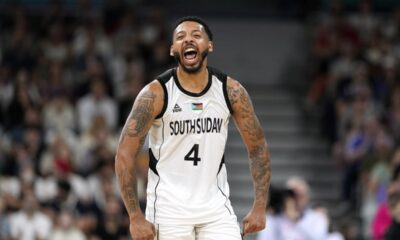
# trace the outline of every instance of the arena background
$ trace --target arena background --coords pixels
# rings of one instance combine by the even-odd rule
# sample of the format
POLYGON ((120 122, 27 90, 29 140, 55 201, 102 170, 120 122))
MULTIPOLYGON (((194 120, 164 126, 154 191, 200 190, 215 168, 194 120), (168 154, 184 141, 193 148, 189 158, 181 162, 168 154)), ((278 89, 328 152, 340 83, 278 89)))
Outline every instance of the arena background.
MULTIPOLYGON (((240 81, 248 90, 265 131, 272 158, 272 206, 279 206, 279 195, 287 180, 295 176, 304 179, 310 186, 310 206, 325 214, 330 221, 330 231, 340 233, 347 239, 371 239, 376 226, 387 226, 376 214, 386 206, 388 193, 399 191, 400 139, 400 81, 399 76, 400 42, 400 9, 394 0, 367 1, 287 0, 207 0, 201 1, 163 0, 30 0, 12 1, 0 0, 0 239, 18 239, 18 231, 36 231, 47 239, 54 239, 67 228, 75 233, 71 239, 128 239, 128 222, 118 191, 114 174, 114 155, 119 133, 136 95, 142 86, 175 63, 168 55, 171 29, 175 20, 185 15, 198 15, 207 21, 214 33, 215 52, 210 55, 210 64, 240 81), (18 216, 36 211, 41 217, 36 224, 22 224, 18 216)), ((252 205, 252 184, 245 148, 233 123, 230 128, 226 155, 232 202, 240 221, 252 205)), ((144 208, 147 160, 145 152, 138 163, 139 193, 144 208)), ((257 239, 254 234, 247 239, 257 239)))

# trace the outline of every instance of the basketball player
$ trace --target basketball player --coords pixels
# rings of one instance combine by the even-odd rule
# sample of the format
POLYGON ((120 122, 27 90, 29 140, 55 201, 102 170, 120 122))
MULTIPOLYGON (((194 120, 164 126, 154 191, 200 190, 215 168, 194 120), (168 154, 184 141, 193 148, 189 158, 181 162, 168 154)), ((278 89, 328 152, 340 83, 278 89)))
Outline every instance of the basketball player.
POLYGON ((170 54, 178 60, 178 66, 167 71, 143 88, 136 99, 122 132, 116 156, 115 168, 123 200, 130 218, 130 233, 134 240, 207 240, 241 240, 241 233, 229 199, 229 191, 224 160, 224 151, 227 138, 229 117, 232 115, 248 150, 254 186, 254 202, 252 208, 243 221, 243 235, 262 230, 265 226, 265 214, 271 174, 269 155, 263 131, 253 109, 251 101, 246 91, 239 82, 216 70, 207 66, 207 54, 213 51, 212 33, 205 22, 195 17, 187 17, 179 20, 174 30, 170 54), (139 208, 136 186, 135 160, 142 147, 147 134, 149 135, 149 155, 150 159, 148 177, 146 218, 139 208))

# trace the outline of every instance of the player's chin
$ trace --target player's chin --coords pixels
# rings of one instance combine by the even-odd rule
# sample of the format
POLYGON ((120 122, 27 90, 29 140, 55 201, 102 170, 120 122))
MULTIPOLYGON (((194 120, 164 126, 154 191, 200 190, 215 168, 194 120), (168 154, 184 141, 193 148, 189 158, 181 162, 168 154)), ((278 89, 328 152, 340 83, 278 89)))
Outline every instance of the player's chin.
POLYGON ((188 59, 183 58, 182 57, 181 62, 185 67, 185 68, 190 69, 194 69, 199 67, 200 65, 200 61, 201 63, 200 59, 196 58, 197 59, 192 59, 188 60, 188 59))
POLYGON ((189 65, 183 64, 183 66, 184 70, 188 73, 195 73, 199 72, 200 68, 201 68, 201 64, 199 63, 195 63, 197 64, 192 65, 194 64, 189 65))

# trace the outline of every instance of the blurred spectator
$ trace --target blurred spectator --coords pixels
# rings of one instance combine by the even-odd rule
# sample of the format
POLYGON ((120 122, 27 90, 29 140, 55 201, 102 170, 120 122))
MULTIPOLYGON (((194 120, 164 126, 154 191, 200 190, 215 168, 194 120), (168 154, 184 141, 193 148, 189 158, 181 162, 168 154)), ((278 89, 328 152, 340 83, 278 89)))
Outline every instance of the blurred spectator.
POLYGON ((6 207, 4 201, 2 197, 0 197, 0 239, 9 240, 11 235, 10 232, 11 231, 10 226, 9 217, 7 213, 6 212, 6 207))
POLYGON ((157 42, 151 50, 151 54, 150 56, 151 60, 148 64, 149 74, 150 79, 154 79, 157 75, 159 72, 163 72, 166 69, 172 68, 174 63, 173 59, 169 56, 169 43, 167 40, 161 39, 163 40, 158 40, 157 42))
POLYGON ((38 203, 36 198, 32 192, 25 192, 23 198, 23 206, 22 210, 14 214, 10 217, 11 235, 14 239, 26 240, 47 239, 50 235, 52 224, 49 218, 38 209, 38 203))
POLYGON ((78 228, 83 232, 86 237, 86 239, 95 240, 99 240, 101 239, 98 233, 99 227, 99 219, 97 219, 95 215, 91 214, 82 214, 78 219, 77 225, 78 223, 78 228))
POLYGON ((99 163, 100 159, 100 153, 108 153, 108 156, 112 155, 117 143, 117 138, 109 128, 104 117, 102 116, 96 116, 90 124, 91 124, 89 129, 81 134, 79 141, 78 151, 79 151, 78 159, 75 163, 76 170, 80 173, 84 175, 88 175, 92 173, 95 169, 99 163))
POLYGON ((0 127, 3 127, 5 123, 5 117, 4 113, 6 109, 10 103, 13 97, 14 89, 14 85, 11 76, 11 69, 3 65, 0 65, 0 105, 1 119, 0 123, 2 126, 0 127))
POLYGON ((38 176, 34 183, 34 190, 35 194, 37 197, 40 204, 45 205, 50 205, 51 201, 56 197, 57 193, 57 183, 56 178, 52 175, 50 171, 42 171, 40 175, 38 175, 38 176))
POLYGON ((77 228, 75 219, 71 213, 67 211, 62 211, 59 215, 57 221, 57 225, 54 229, 49 237, 49 240, 84 240, 88 239, 84 235, 79 228, 77 228))
POLYGON ((63 96, 67 97, 71 94, 70 89, 75 83, 73 79, 72 80, 72 75, 67 66, 68 65, 60 61, 50 61, 44 57, 40 59, 42 61, 37 68, 34 76, 39 79, 36 80, 41 92, 42 99, 44 104, 51 103, 52 99, 57 96, 63 96))
POLYGON ((113 55, 112 54, 112 45, 109 39, 104 33, 100 24, 99 19, 94 18, 92 19, 87 19, 84 24, 77 27, 74 36, 72 44, 73 54, 78 57, 92 57, 96 56, 104 60, 111 60, 113 55))
MULTIPOLYGON (((41 155, 44 149, 43 138, 42 140, 42 135, 39 129, 34 127, 30 127, 25 129, 23 143, 25 148, 27 152, 27 154, 30 159, 30 164, 32 164, 33 170, 37 173, 39 172, 40 158, 41 155)), ((36 115, 36 112, 32 113, 36 115)))
POLYGON ((111 65, 111 69, 114 88, 114 96, 120 99, 124 97, 127 93, 127 86, 129 82, 137 82, 137 80, 144 76, 144 62, 139 55, 138 50, 132 42, 131 40, 127 40, 118 48, 121 48, 121 52, 116 54, 115 59, 111 65))
POLYGON ((105 162, 107 161, 102 161, 98 163, 96 171, 88 177, 88 182, 91 194, 92 194, 96 203, 101 209, 106 210, 107 199, 112 198, 119 196, 117 191, 118 187, 114 174, 113 169, 113 162, 111 161, 105 162), (100 188, 103 191, 99 191, 100 188))
POLYGON ((389 195, 389 200, 390 212, 393 219, 393 220, 391 224, 387 230, 385 234, 385 240, 393 240, 400 239, 400 192, 398 191, 397 191, 389 195))
POLYGON ((127 63, 126 68, 126 74, 124 82, 121 85, 121 90, 119 93, 119 126, 123 126, 132 108, 132 104, 139 92, 145 84, 145 70, 143 64, 140 60, 130 61, 132 62, 127 63))
POLYGON ((166 28, 165 21, 163 21, 164 18, 163 13, 160 9, 154 8, 152 10, 151 8, 149 15, 144 24, 141 25, 139 38, 140 36, 140 41, 147 52, 145 59, 149 60, 150 55, 149 54, 150 50, 154 47, 158 40, 163 39, 167 36, 166 32, 166 28))
POLYGON ((301 178, 297 177, 293 177, 288 180, 286 185, 289 190, 284 192, 282 198, 282 204, 283 208, 282 211, 275 215, 267 215, 267 219, 268 225, 265 230, 259 233, 257 240, 301 239, 318 240, 328 239, 328 216, 322 211, 317 211, 309 207, 310 201, 309 185, 301 178))
POLYGON ((48 38, 45 42, 44 40, 43 48, 43 52, 45 55, 45 57, 51 61, 55 61, 62 62, 66 61, 69 57, 70 53, 70 49, 68 49, 68 47, 65 42, 64 36, 64 32, 62 30, 63 26, 59 23, 54 23, 50 26, 48 34, 48 38))
POLYGON ((14 28, 9 40, 8 44, 5 49, 2 58, 2 63, 8 67, 14 72, 19 71, 17 70, 25 69, 29 71, 33 69, 35 64, 34 54, 32 46, 33 46, 33 42, 32 35, 28 31, 28 22, 25 14, 21 8, 17 8, 15 12, 14 19, 14 28))
POLYGON ((310 189, 308 183, 304 179, 297 177, 293 177, 288 180, 286 184, 287 188, 293 190, 295 194, 296 200, 296 205, 300 213, 301 218, 299 220, 299 224, 305 229, 309 229, 313 231, 306 233, 310 239, 322 239, 326 236, 328 229, 327 216, 320 211, 316 211, 311 209, 310 202, 310 189))
POLYGON ((394 138, 397 145, 400 145, 400 84, 393 89, 393 91, 391 97, 388 120, 389 120, 389 126, 394 138))
POLYGON ((331 64, 331 67, 329 68, 329 72, 332 77, 331 82, 330 80, 329 89, 327 90, 334 91, 338 83, 341 79, 349 78, 352 74, 352 70, 356 67, 357 62, 356 55, 356 50, 354 44, 353 46, 351 42, 343 42, 340 46, 340 54, 338 58, 334 60, 331 64))
POLYGON ((389 199, 387 201, 381 202, 376 212, 372 222, 372 235, 374 240, 384 239, 384 236, 387 230, 392 223, 392 219, 390 211, 391 205, 390 207, 391 201, 389 196, 396 195, 400 188, 400 169, 399 165, 400 161, 400 149, 397 150, 392 159, 392 169, 391 173, 392 177, 391 182, 387 189, 387 194, 389 199))
POLYGON ((78 114, 79 128, 81 132, 85 132, 91 127, 91 122, 95 120, 96 117, 104 117, 107 127, 113 130, 116 129, 117 123, 117 107, 114 99, 110 98, 106 95, 106 85, 100 80, 91 82, 91 89, 90 93, 86 95, 78 101, 77 106, 78 110, 78 114))
POLYGON ((50 100, 49 104, 46 105, 43 110, 43 115, 44 127, 46 132, 47 138, 58 134, 66 138, 73 136, 76 129, 76 122, 75 113, 73 107, 68 100, 66 94, 62 90, 58 92, 54 92, 53 96, 50 100))
POLYGON ((364 231, 364 236, 370 236, 372 232, 371 226, 373 217, 377 210, 379 205, 386 202, 386 195, 387 189, 391 180, 392 172, 390 150, 392 146, 392 142, 388 135, 382 131, 381 131, 375 140, 372 153, 367 156, 364 162, 364 165, 372 165, 371 169, 365 168, 363 183, 366 185, 361 185, 363 188, 363 198, 361 201, 361 215, 363 219, 364 231))
POLYGON ((121 203, 116 197, 111 197, 107 200, 107 204, 105 208, 105 214, 101 223, 100 221, 99 232, 99 236, 103 239, 107 239, 124 240, 127 235, 129 227, 128 227, 126 219, 123 214, 123 209, 121 203))
POLYGON ((76 195, 73 193, 71 185, 68 181, 64 180, 58 180, 57 183, 57 194, 52 200, 49 205, 51 208, 59 212, 62 210, 66 210, 72 212, 74 212, 76 208, 77 202, 78 201, 76 195))
POLYGON ((359 33, 361 38, 364 42, 368 42, 371 36, 378 25, 379 23, 377 16, 374 13, 372 8, 373 6, 370 0, 362 0, 360 1, 359 2, 359 11, 351 16, 350 17, 350 21, 353 26, 359 33))
MULTIPOLYGON (((13 94, 12 98, 9 104, 6 108, 6 127, 12 131, 20 131, 24 124, 25 115, 28 109, 36 107, 39 105, 40 101, 38 93, 36 86, 29 84, 29 80, 30 76, 29 72, 22 70, 17 73, 16 79, 16 83, 13 94)), ((16 135, 16 137, 22 137, 17 135, 16 135)))
POLYGON ((257 240, 265 240, 294 239, 306 239, 307 237, 301 230, 297 228, 296 223, 301 213, 297 210, 294 192, 289 190, 282 193, 282 203, 283 211, 278 213, 275 215, 267 215, 268 227, 259 233, 258 232, 257 240))

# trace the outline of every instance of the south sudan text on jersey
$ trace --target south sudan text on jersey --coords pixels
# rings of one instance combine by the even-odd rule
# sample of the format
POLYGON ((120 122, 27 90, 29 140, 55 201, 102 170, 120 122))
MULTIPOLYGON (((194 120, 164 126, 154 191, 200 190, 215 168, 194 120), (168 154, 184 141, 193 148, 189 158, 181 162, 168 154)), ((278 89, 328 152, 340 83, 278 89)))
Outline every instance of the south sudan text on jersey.
POLYGON ((179 120, 170 122, 169 125, 171 130, 170 135, 180 135, 192 133, 192 134, 211 133, 220 133, 223 121, 223 119, 221 118, 212 118, 208 117, 206 118, 191 119, 183 120, 179 120))

